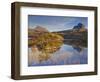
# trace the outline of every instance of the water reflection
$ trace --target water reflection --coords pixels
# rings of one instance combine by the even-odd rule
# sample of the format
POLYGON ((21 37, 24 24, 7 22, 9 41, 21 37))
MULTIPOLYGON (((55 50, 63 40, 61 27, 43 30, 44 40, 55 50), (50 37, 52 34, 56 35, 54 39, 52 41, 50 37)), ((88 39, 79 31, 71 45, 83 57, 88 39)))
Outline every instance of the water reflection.
POLYGON ((39 49, 35 46, 30 48, 28 48, 28 55, 29 53, 28 58, 29 58, 28 61, 28 66, 41 66, 56 65, 64 65, 79 64, 87 64, 87 48, 77 45, 78 46, 74 45, 63 44, 60 48, 60 50, 59 48, 56 52, 52 53, 47 53, 37 50, 39 49))

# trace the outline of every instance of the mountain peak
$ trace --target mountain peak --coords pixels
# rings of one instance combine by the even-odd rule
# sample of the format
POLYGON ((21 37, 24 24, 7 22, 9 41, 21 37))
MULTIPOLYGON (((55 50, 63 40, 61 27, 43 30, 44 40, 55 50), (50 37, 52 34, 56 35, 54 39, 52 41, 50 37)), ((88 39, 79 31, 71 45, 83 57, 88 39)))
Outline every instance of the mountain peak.
POLYGON ((36 26, 34 29, 35 31, 40 32, 48 32, 48 30, 44 27, 40 26, 36 26))

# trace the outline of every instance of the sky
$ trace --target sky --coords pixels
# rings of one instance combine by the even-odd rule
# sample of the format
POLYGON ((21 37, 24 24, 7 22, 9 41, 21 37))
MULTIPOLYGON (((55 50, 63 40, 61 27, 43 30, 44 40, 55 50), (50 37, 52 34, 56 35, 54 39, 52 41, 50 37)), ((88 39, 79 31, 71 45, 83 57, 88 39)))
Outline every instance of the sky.
POLYGON ((86 17, 76 17, 62 16, 49 16, 35 15, 28 15, 28 28, 32 28, 33 29, 37 27, 35 26, 41 26, 45 28, 51 32, 55 31, 59 31, 71 29, 79 23, 83 23, 81 24, 85 25, 85 28, 88 28, 88 18, 86 17))

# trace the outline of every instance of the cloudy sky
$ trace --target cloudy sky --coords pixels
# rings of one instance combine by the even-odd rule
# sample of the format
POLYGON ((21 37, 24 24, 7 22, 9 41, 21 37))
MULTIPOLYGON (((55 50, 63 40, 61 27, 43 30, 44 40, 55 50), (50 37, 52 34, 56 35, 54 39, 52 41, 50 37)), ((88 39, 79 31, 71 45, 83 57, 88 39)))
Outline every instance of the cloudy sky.
POLYGON ((29 28, 33 28, 33 29, 37 26, 41 26, 52 32, 53 31, 60 31, 70 29, 74 27, 72 26, 78 25, 76 24, 81 23, 85 25, 85 28, 89 27, 88 26, 88 18, 86 17, 74 17, 60 16, 47 16, 33 15, 29 15, 28 18, 28 26, 29 28))

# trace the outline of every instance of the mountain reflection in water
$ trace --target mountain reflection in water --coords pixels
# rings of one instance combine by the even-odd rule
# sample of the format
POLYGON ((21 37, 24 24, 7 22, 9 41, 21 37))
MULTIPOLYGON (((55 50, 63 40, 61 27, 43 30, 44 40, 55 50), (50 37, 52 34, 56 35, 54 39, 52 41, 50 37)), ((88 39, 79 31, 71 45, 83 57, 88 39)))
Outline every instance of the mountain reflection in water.
POLYGON ((88 58, 87 59, 88 56, 87 51, 88 53, 87 48, 82 47, 78 46, 74 46, 65 44, 63 44, 60 49, 53 53, 44 53, 46 52, 42 53, 44 52, 38 50, 36 47, 32 48, 28 48, 28 66, 41 66, 56 65, 66 65, 81 64, 87 64, 88 58))

